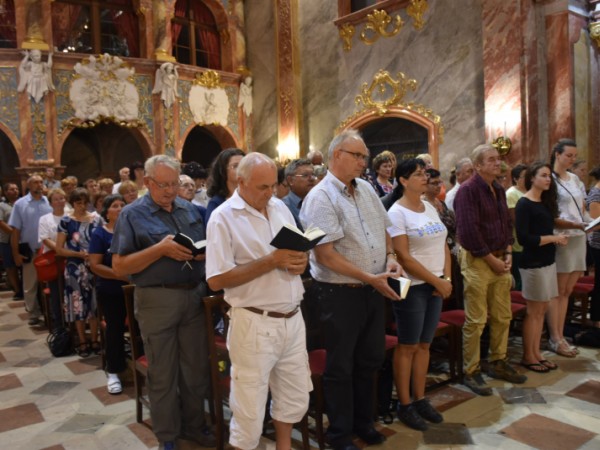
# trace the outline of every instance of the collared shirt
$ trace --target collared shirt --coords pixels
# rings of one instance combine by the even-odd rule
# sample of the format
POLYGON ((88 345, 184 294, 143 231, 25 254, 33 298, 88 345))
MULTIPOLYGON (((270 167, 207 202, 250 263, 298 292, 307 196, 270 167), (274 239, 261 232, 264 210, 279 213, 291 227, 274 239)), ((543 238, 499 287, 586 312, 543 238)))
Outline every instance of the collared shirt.
MULTIPOLYGON (((271 198, 267 205, 267 217, 245 202, 236 190, 232 196, 214 211, 208 224, 207 233, 206 271, 209 278, 228 272, 237 266, 250 263, 271 253, 276 249, 269 244, 284 225, 292 223, 293 216, 284 204, 277 198, 271 198)), ((225 300, 234 307, 244 307, 251 306, 274 312, 288 312, 294 309, 302 299, 304 289, 300 276, 288 274, 285 270, 275 269, 244 284, 224 290, 225 300)))
MULTIPOLYGON (((201 216, 197 208, 189 202, 176 197, 173 203, 173 208, 171 212, 166 211, 154 202, 149 193, 125 207, 120 214, 115 226, 113 240, 110 248, 111 254, 126 255, 143 250, 159 242, 167 235, 174 235, 180 232, 188 236, 195 242, 205 239, 204 227, 201 216)), ((141 287, 156 286, 156 285, 201 282, 204 278, 204 262, 191 260, 187 263, 166 257, 162 257, 140 272, 132 275, 132 282, 141 287)))
POLYGON ((457 192, 460 187, 460 183, 456 182, 454 186, 447 192, 445 198, 444 197, 444 202, 448 208, 452 211, 454 211, 454 202, 456 195, 457 192))
POLYGON ((9 226, 20 230, 20 242, 28 244, 30 248, 34 251, 39 248, 38 237, 38 231, 39 221, 42 216, 53 211, 48 202, 47 198, 42 196, 40 200, 35 200, 29 192, 28 194, 16 201, 8 223, 9 226))
MULTIPOLYGON (((334 249, 362 271, 373 274, 384 272, 386 267, 386 229, 392 224, 377 194, 368 182, 358 178, 354 180, 354 195, 350 195, 347 186, 329 171, 324 179, 309 192, 302 205, 300 219, 305 228, 315 225, 327 234, 319 244, 332 242, 334 249)), ((359 280, 335 272, 317 262, 314 251, 311 251, 310 259, 312 276, 319 281, 333 283, 357 283, 359 280)))
MULTIPOLYGON (((0 220, 8 224, 9 219, 13 208, 13 206, 5 202, 0 202, 0 220)), ((10 239, 10 234, 0 230, 0 243, 9 243, 10 239)))
POLYGON ((457 236, 459 243, 476 257, 483 257, 492 252, 503 250, 513 243, 512 225, 507 205, 504 189, 495 180, 490 188, 489 184, 477 173, 463 183, 457 193, 454 203, 457 222, 457 236))
POLYGON ((289 209, 294 217, 295 223, 299 229, 304 230, 301 224, 299 216, 302 203, 302 199, 300 197, 290 190, 288 194, 282 200, 289 209))

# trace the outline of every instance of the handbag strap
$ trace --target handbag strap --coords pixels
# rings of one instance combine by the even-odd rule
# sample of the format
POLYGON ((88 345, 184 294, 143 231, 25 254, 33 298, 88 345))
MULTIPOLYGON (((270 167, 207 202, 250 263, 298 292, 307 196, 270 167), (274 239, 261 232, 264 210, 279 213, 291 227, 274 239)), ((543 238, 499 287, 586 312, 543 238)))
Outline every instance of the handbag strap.
POLYGON ((577 203, 576 199, 574 197, 568 188, 560 181, 560 177, 553 173, 553 176, 556 182, 569 194, 573 201, 576 206, 577 209, 582 220, 582 222, 586 222, 581 211, 581 209, 577 203))

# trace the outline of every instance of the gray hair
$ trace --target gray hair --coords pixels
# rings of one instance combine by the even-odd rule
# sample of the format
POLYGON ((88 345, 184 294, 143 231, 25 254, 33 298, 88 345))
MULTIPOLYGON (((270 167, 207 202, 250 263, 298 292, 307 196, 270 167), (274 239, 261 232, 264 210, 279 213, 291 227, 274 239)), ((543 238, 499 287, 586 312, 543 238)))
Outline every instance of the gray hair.
POLYGON ((472 162, 470 158, 466 157, 464 158, 463 158, 458 161, 455 166, 455 170, 456 172, 460 172, 461 171, 463 166, 467 164, 472 164, 472 162))
POLYGON ((310 159, 306 158, 302 158, 300 159, 296 159, 290 162, 285 168, 285 177, 291 176, 295 175, 295 174, 299 167, 304 166, 311 166, 312 168, 312 163, 310 159))
POLYGON ((349 140, 358 140, 364 144, 364 141, 360 134, 357 130, 353 129, 348 129, 343 131, 338 135, 334 137, 329 146, 328 151, 328 159, 333 159, 333 155, 334 151, 340 147, 343 143, 349 140))
POLYGON ((496 148, 490 144, 483 144, 478 146, 473 150, 471 154, 471 158, 470 158, 474 165, 475 164, 479 164, 483 162, 484 154, 485 153, 489 151, 496 151, 496 148))
POLYGON ((163 165, 175 171, 179 175, 181 171, 181 165, 179 161, 169 156, 165 155, 155 155, 146 160, 144 167, 145 175, 150 176, 154 176, 156 167, 159 165, 163 165))
POLYGON ((180 173, 179 178, 180 183, 190 182, 194 183, 194 180, 189 176, 185 174, 181 174, 180 173))
POLYGON ((238 166, 237 171, 237 176, 247 181, 248 181, 251 175, 252 169, 256 166, 263 164, 267 164, 277 170, 277 167, 275 163, 271 158, 264 154, 257 152, 249 153, 242 158, 238 166))

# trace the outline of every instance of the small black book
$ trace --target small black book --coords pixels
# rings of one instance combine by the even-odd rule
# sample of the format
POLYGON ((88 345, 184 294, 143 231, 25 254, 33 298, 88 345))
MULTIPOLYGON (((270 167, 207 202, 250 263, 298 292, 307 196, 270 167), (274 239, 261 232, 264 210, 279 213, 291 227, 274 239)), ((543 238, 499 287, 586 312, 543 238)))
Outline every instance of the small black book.
POLYGON ((327 234, 318 228, 310 228, 304 232, 303 232, 293 225, 285 224, 280 230, 271 242, 270 245, 276 248, 306 252, 315 247, 318 243, 327 234))
POLYGON ((205 253, 206 249, 206 240, 202 240, 200 241, 194 242, 192 238, 182 233, 177 233, 173 240, 179 244, 184 246, 192 251, 193 256, 197 256, 198 254, 205 253))
POLYGON ((411 280, 407 278, 401 277, 388 277, 388 284, 400 297, 403 301, 405 299, 411 284, 411 280))

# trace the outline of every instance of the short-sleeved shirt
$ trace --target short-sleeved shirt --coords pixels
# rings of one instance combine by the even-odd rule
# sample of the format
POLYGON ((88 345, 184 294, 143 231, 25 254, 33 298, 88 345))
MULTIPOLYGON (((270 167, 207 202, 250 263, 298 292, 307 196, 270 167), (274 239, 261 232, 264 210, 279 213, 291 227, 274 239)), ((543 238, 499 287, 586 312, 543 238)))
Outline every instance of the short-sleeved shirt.
POLYGON ((63 216, 56 216, 51 212, 41 217, 39 223, 38 229, 38 233, 39 245, 44 247, 43 251, 44 253, 50 250, 48 247, 43 244, 43 239, 49 239, 55 242, 57 237, 58 230, 58 226, 63 216))
MULTIPOLYGON (((13 207, 9 204, 5 202, 0 202, 0 220, 8 224, 9 220, 13 207)), ((10 234, 4 232, 4 231, 0 230, 0 243, 8 243, 10 239, 10 234)))
MULTIPOLYGON (((171 212, 166 211, 155 203, 149 193, 123 208, 115 225, 112 244, 110 248, 111 254, 127 255, 143 250, 159 242, 168 235, 174 235, 180 232, 186 235, 196 242, 205 239, 204 225, 200 213, 196 206, 187 201, 177 198, 173 201, 173 208, 171 212)), ((132 282, 138 286, 147 287, 165 284, 198 283, 204 279, 205 262, 192 260, 186 263, 166 257, 161 257, 143 270, 131 276, 132 282)))
MULTIPOLYGON (((67 236, 65 243, 67 249, 77 252, 85 251, 89 251, 89 247, 92 234, 95 228, 101 226, 102 222, 101 216, 93 215, 89 222, 83 222, 76 220, 69 216, 63 217, 59 223, 58 228, 58 232, 66 234, 67 236)), ((68 260, 72 260, 77 262, 81 262, 81 258, 73 258, 69 257, 68 260)))
POLYGON ((298 228, 303 229, 299 217, 302 201, 300 197, 290 190, 290 191, 282 200, 284 204, 288 207, 294 217, 295 223, 298 228))
MULTIPOLYGON (((358 178, 353 181, 354 195, 350 194, 346 185, 329 171, 322 181, 310 191, 303 201, 300 218, 305 229, 315 225, 327 234, 318 245, 332 242, 335 250, 362 271, 373 274, 384 273, 386 266, 386 230, 392 224, 377 194, 368 182, 358 178)), ((318 281, 338 284, 361 282, 358 280, 335 272, 317 262, 314 251, 311 251, 310 259, 312 276, 318 281)))
MULTIPOLYGON (((89 248, 88 254, 102 254, 102 264, 112 268, 112 253, 110 252, 110 248, 114 234, 101 226, 93 230, 89 248)), ((114 294, 118 295, 122 293, 122 286, 126 284, 124 281, 112 279, 108 279, 98 276, 96 277, 96 290, 109 295, 114 294)))
MULTIPOLYGON (((214 211, 207 227, 206 271, 208 279, 228 272, 237 266, 250 263, 271 253, 276 249, 269 244, 284 225, 295 223, 291 213, 282 201, 272 197, 267 204, 268 219, 245 201, 236 190, 232 196, 214 211)), ((225 289, 225 300, 234 307, 257 307, 269 311, 288 312, 294 309, 301 301, 304 290, 300 276, 288 274, 285 270, 275 269, 241 285, 225 289)))
POLYGON ((32 197, 31 193, 29 193, 16 201, 8 223, 13 228, 20 230, 20 242, 28 244, 33 251, 37 250, 39 246, 38 235, 38 231, 39 221, 42 216, 53 211, 46 197, 36 200, 32 197))
MULTIPOLYGON (((556 175, 553 176, 557 186, 559 218, 565 220, 577 223, 581 223, 585 221, 585 217, 582 217, 582 209, 586 198, 585 187, 577 175, 567 172, 569 180, 565 180, 556 175)), ((584 231, 580 229, 558 229, 555 231, 568 235, 585 235, 584 231)))
MULTIPOLYGON (((589 211, 591 203, 600 203, 600 188, 592 187, 587 195, 586 202, 589 211)), ((591 247, 598 249, 600 249, 600 231, 595 231, 588 234, 588 240, 591 247)), ((598 267, 597 270, 600 270, 598 267)))
MULTIPOLYGON (((447 230, 440 218, 434 206, 427 202, 423 202, 425 208, 425 212, 415 212, 395 202, 388 212, 392 225, 387 229, 392 238, 405 234, 408 238, 409 254, 416 259, 433 274, 437 276, 442 276, 445 262, 444 254, 446 244, 447 230)), ((423 284, 424 282, 408 273, 413 285, 423 284)))
MULTIPOLYGON (((516 205, 519 200, 524 194, 515 186, 511 186, 506 192, 507 205, 510 210, 516 208, 516 205)), ((513 248, 513 252, 523 252, 523 247, 519 242, 517 238, 516 229, 513 223, 513 236, 514 240, 512 250, 513 248)))

